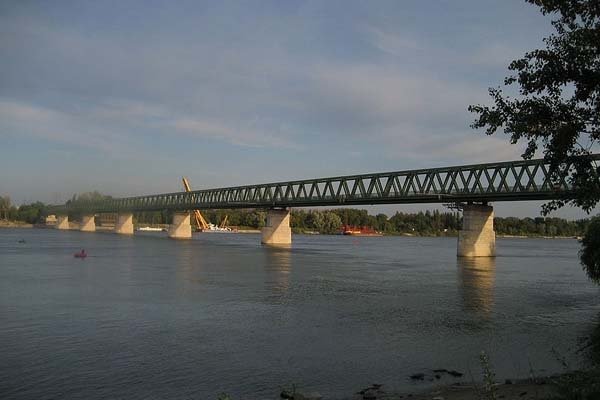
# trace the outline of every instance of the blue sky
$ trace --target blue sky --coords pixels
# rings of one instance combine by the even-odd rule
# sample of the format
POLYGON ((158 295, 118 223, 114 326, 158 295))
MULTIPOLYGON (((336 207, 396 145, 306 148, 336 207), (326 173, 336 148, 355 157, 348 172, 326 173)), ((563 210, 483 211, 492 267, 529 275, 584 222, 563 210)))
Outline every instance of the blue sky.
MULTIPOLYGON (((34 201, 62 202, 75 193, 96 190, 119 197, 181 190, 180 176, 187 175, 195 189, 303 178, 517 159, 522 152, 522 145, 510 145, 503 135, 489 137, 468 127, 473 118, 467 110, 469 104, 488 102, 487 87, 501 84, 509 61, 538 46, 551 30, 549 18, 522 0, 424 1, 206 1, 17 1, 0 2, 0 194, 10 195, 15 203, 34 201)), ((536 216, 539 212, 538 203, 496 204, 498 215, 536 216)), ((383 211, 423 209, 428 206, 393 206, 383 211)), ((557 214, 572 218, 584 215, 570 208, 557 214)))

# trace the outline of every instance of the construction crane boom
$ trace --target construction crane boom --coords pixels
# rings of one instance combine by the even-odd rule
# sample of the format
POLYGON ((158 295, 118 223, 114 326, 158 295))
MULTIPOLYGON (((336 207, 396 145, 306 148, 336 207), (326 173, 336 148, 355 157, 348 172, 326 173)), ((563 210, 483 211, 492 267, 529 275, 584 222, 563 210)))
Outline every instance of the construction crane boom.
MULTIPOLYGON (((209 226, 205 219, 203 217, 199 210, 193 210, 194 217, 198 227, 202 230, 208 230, 209 226)), ((182 177, 183 184, 186 192, 191 192, 191 188, 188 181, 185 177, 182 177)))
POLYGON ((219 227, 223 229, 226 228, 227 228, 228 215, 225 215, 219 227))

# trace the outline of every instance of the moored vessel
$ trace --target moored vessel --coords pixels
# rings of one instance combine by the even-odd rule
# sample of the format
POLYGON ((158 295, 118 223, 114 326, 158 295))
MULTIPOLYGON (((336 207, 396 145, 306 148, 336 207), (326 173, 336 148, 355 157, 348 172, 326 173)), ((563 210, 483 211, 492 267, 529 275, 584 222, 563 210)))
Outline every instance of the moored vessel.
POLYGON ((137 231, 146 231, 155 232, 159 232, 165 230, 162 228, 157 228, 151 227, 145 226, 147 227, 141 227, 137 228, 137 231))
POLYGON ((383 236, 383 234, 377 231, 370 227, 364 226, 360 227, 362 226, 343 225, 341 234, 345 235, 358 236, 383 236))

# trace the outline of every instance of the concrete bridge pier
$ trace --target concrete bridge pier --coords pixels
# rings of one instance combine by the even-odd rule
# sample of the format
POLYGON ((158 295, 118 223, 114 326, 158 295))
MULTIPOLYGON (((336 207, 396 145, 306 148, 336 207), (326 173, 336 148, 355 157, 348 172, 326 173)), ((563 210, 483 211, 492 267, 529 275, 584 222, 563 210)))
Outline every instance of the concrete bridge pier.
POLYGON ((173 215, 173 219, 168 231, 168 237, 175 239, 191 239, 192 235, 190 220, 190 212, 175 212, 173 215))
POLYGON ((64 230, 68 230, 69 228, 69 220, 67 215, 57 215, 57 223, 56 221, 55 229, 64 230))
POLYGON ((95 232, 96 229, 95 224, 95 217, 94 213, 89 215, 84 215, 81 217, 80 230, 80 231, 85 232, 95 232))
POLYGON ((495 234, 493 224, 493 220, 494 216, 493 207, 486 204, 469 204, 464 206, 463 211, 463 226, 461 231, 459 231, 457 254, 460 257, 495 257, 495 234))
POLYGON ((290 211, 289 209, 270 209, 267 213, 267 217, 266 226, 262 228, 261 234, 262 234, 261 242, 262 244, 278 246, 287 246, 291 245, 290 211))
POLYGON ((118 213, 117 218, 114 229, 115 233, 119 234, 134 235, 133 218, 133 213, 118 213))

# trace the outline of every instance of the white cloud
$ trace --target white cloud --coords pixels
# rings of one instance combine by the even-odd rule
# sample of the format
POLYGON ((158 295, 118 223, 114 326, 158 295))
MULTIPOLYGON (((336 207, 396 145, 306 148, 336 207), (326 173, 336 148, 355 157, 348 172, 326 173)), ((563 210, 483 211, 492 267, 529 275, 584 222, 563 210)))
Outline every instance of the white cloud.
POLYGON ((239 128, 227 125, 222 122, 192 118, 180 118, 172 121, 172 125, 178 132, 198 138, 207 138, 224 141, 235 145, 251 147, 292 148, 297 149, 302 147, 280 134, 271 133, 260 130, 249 129, 241 127, 239 128))
POLYGON ((144 102, 120 99, 111 99, 101 103, 90 110, 90 116, 106 121, 128 121, 132 123, 139 123, 150 118, 167 118, 171 113, 166 108, 160 105, 144 103, 144 102))
POLYGON ((474 117, 467 110, 468 105, 477 102, 482 96, 481 88, 471 83, 458 81, 449 82, 424 73, 420 75, 409 74, 399 69, 370 65, 336 66, 322 66, 315 70, 315 107, 320 108, 323 113, 329 113, 339 120, 345 118, 352 122, 345 127, 344 135, 361 137, 364 141, 381 147, 382 153, 391 158, 412 158, 474 162, 517 158, 522 150, 517 146, 511 146, 506 138, 499 136, 489 137, 468 127, 474 117))
POLYGON ((420 49, 417 41, 407 35, 408 34, 403 35, 387 32, 372 26, 365 29, 371 40, 372 44, 381 51, 388 54, 396 56, 406 56, 408 52, 420 49))
POLYGON ((0 134, 8 136, 31 136, 62 143, 111 152, 117 148, 118 137, 109 131, 96 126, 92 127, 83 122, 80 116, 33 105, 3 100, 0 104, 0 134))
POLYGON ((467 114, 466 108, 470 101, 481 96, 480 88, 464 82, 452 82, 441 80, 430 74, 425 73, 421 75, 409 74, 398 68, 372 65, 332 65, 318 68, 315 73, 315 78, 320 89, 321 95, 347 107, 349 111, 374 115, 385 120, 397 121, 416 120, 428 120, 447 117, 458 112, 467 114))
POLYGON ((251 127, 238 127, 215 120, 194 118, 188 116, 176 115, 165 107, 137 102, 116 100, 73 113, 27 104, 8 101, 0 101, 0 133, 6 135, 31 136, 57 142, 91 148, 109 153, 119 152, 123 142, 135 140, 135 131, 140 128, 148 132, 152 131, 171 138, 172 134, 194 138, 216 140, 239 146, 298 149, 302 147, 295 143, 283 132, 271 133, 267 131, 251 127))
POLYGON ((474 64, 480 67, 492 67, 505 68, 509 65, 511 61, 523 56, 527 50, 516 46, 503 43, 486 43, 485 46, 480 47, 476 51, 466 58, 467 62, 474 64))

